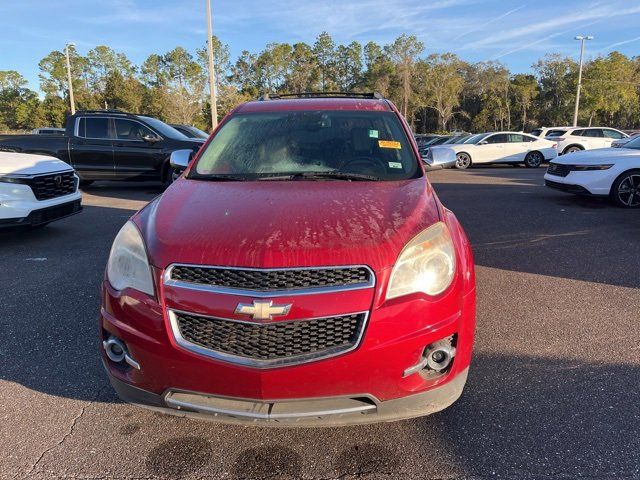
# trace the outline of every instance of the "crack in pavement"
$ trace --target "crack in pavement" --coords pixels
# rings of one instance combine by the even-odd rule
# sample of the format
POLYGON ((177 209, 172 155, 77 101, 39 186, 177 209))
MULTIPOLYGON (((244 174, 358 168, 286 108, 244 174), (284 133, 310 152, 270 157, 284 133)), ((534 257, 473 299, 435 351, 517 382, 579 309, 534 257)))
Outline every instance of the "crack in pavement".
MULTIPOLYGON (((73 418, 69 429, 57 443, 47 448, 42 452, 26 474, 21 478, 25 479, 32 475, 46 454, 60 446, 73 434, 77 423, 83 416, 87 408, 96 402, 105 389, 107 387, 101 387, 92 400, 82 407, 78 415, 73 418)), ((14 479, 18 478, 20 474, 15 474, 14 479)))

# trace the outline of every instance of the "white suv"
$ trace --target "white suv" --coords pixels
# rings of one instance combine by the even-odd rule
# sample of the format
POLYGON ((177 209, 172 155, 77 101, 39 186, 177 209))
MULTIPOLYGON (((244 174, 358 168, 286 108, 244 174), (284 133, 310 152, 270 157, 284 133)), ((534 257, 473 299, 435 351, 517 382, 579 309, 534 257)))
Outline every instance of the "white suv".
POLYGON ((557 143, 558 154, 563 154, 586 150, 611 147, 613 141, 618 139, 627 138, 626 134, 618 130, 612 128, 594 127, 573 127, 564 129, 556 129, 546 138, 557 143))
POLYGON ((72 168, 67 163, 52 157, 18 153, 0 152, 0 228, 5 227, 28 226, 35 227, 44 226, 51 222, 81 212, 81 194, 78 189, 79 179, 72 168))

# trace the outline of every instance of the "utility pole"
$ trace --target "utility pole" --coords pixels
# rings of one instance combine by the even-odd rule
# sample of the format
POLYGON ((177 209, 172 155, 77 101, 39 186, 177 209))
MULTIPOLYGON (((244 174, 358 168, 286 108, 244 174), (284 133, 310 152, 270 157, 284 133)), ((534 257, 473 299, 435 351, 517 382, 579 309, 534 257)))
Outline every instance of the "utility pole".
POLYGON ((208 56, 210 93, 211 117, 212 129, 215 129, 217 125, 217 104, 216 99, 215 76, 214 63, 213 40, 212 25, 211 4, 211 0, 205 0, 206 2, 207 21, 208 31, 208 56))
POLYGON ((67 43, 65 46, 66 65, 69 94, 71 113, 72 115, 75 114, 75 106, 73 90, 71 71, 69 52, 69 47, 76 45, 73 43, 67 43))
POLYGON ((575 107, 573 121, 573 126, 577 127, 580 98, 581 89, 582 83, 582 77, 583 61, 585 46, 585 41, 591 40, 595 37, 591 36, 576 36, 574 40, 579 40, 581 43, 579 64, 578 81, 577 87, 575 107))

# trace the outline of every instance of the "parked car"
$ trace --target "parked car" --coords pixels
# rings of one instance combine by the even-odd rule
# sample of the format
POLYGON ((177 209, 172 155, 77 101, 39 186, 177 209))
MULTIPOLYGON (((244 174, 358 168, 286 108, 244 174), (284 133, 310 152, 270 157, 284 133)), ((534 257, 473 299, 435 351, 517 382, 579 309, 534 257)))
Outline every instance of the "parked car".
MULTIPOLYGON (((104 279, 100 327, 104 365, 115 389, 125 401, 170 413, 233 423, 303 426, 381 422, 424 415, 446 408, 461 395, 470 363, 475 324, 475 281, 470 244, 455 216, 441 205, 425 175, 408 126, 394 105, 376 94, 305 97, 277 96, 241 105, 228 115, 207 145, 172 185, 125 224, 113 243, 104 279)), ((185 168, 192 153, 187 150, 173 153, 173 166, 185 168)))
POLYGON ((557 153, 554 143, 547 140, 538 138, 528 134, 512 132, 480 133, 463 139, 461 143, 456 143, 434 147, 430 150, 436 150, 442 148, 451 148, 457 153, 456 168, 465 169, 474 164, 501 163, 524 163, 525 166, 534 168, 540 166, 542 162, 555 158, 557 153))
POLYGON ((456 163, 456 153, 453 149, 447 148, 440 148, 434 150, 428 149, 422 157, 423 163, 425 170, 430 171, 454 167, 456 163))
POLYGON ((33 130, 32 129, 32 134, 45 135, 64 135, 65 133, 65 128, 45 127, 43 128, 37 128, 33 130))
POLYGON ((623 132, 630 136, 616 140, 615 140, 611 143, 611 147, 618 148, 623 146, 630 141, 640 136, 640 132, 623 132))
POLYGON ((565 132, 569 129, 574 127, 564 126, 566 127, 542 127, 535 129, 530 132, 531 135, 542 138, 546 138, 548 136, 552 136, 560 134, 565 132))
POLYGON ((205 141, 201 139, 190 139, 163 122, 154 118, 117 111, 81 111, 67 118, 65 135, 0 135, 0 151, 41 154, 52 156, 69 163, 75 169, 83 184, 88 184, 95 180, 160 180, 169 184, 171 178, 169 160, 170 154, 175 150, 184 149, 198 150, 205 141))
POLYGON ((36 155, 0 152, 0 227, 42 227, 54 221, 79 213, 81 209, 81 195, 78 189, 79 178, 68 164, 52 157, 36 155))
POLYGON ((440 135, 436 134, 415 134, 414 136, 419 149, 421 149, 431 142, 431 141, 440 137, 440 135))
POLYGON ((612 128, 590 127, 572 127, 565 129, 558 129, 546 136, 547 139, 557 143, 557 147, 559 154, 565 154, 585 150, 610 147, 613 141, 628 137, 625 133, 612 128))
POLYGON ((547 187, 571 193, 608 197, 620 206, 630 208, 640 208, 640 137, 637 137, 622 147, 577 152, 556 159, 550 163, 544 178, 547 187))
POLYGON ((170 124, 170 126, 177 130, 181 133, 189 138, 207 139, 209 135, 205 132, 192 125, 180 124, 170 124))

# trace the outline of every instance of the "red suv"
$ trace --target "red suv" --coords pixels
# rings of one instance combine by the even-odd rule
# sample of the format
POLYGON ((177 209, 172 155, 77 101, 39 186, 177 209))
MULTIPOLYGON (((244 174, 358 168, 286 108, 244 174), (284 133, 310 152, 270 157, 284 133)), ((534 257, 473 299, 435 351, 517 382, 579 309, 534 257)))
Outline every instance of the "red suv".
POLYGON ((115 390, 126 401, 169 413, 234 423, 281 425, 338 425, 387 421, 430 414, 451 405, 462 393, 470 363, 475 325, 475 274, 470 244, 454 214, 442 206, 425 175, 411 130, 393 104, 376 94, 329 95, 274 96, 241 105, 226 117, 180 178, 124 225, 114 241, 105 275, 100 322, 104 364, 115 390))

